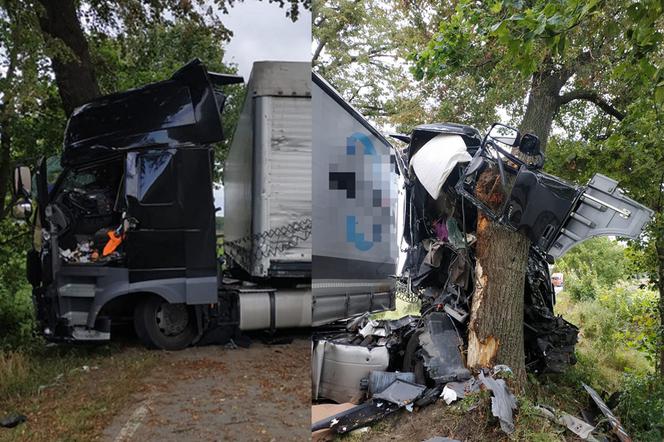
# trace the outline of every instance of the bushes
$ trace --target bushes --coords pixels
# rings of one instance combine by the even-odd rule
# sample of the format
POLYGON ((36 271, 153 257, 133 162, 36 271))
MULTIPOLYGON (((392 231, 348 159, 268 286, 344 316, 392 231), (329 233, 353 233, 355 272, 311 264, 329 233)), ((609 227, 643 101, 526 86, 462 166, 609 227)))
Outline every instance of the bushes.
POLYGON ((0 323, 2 326, 0 329, 0 351, 28 347, 35 342, 36 338, 34 331, 35 327, 32 301, 29 287, 24 287, 14 294, 0 288, 0 323))
POLYGON ((627 374, 624 379, 623 390, 616 410, 628 432, 633 440, 658 442, 664 440, 664 382, 654 374, 642 375, 633 375, 627 374))
POLYGON ((0 222, 0 272, 0 351, 28 346, 33 342, 34 318, 30 287, 25 276, 25 252, 29 247, 31 230, 23 223, 18 223, 12 220, 5 219, 0 222))
POLYGON ((555 270, 564 273, 565 290, 572 298, 578 301, 594 299, 601 288, 612 287, 620 280, 628 276, 628 260, 625 254, 625 247, 618 242, 605 237, 591 239, 575 247, 556 263, 555 270))

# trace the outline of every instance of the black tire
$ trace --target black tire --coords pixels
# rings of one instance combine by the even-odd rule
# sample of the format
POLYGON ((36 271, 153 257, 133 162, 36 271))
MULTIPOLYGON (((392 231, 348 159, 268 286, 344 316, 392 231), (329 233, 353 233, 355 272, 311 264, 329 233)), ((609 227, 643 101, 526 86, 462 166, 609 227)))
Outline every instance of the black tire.
POLYGON ((191 309, 184 304, 171 304, 158 296, 149 296, 139 302, 136 306, 134 313, 134 327, 139 338, 146 347, 154 349, 171 350, 180 350, 190 346, 196 335, 196 322, 191 309))
POLYGON ((416 383, 423 385, 427 385, 427 379, 424 364, 424 362, 419 354, 420 343, 419 342, 419 336, 424 331, 420 329, 411 334, 405 349, 402 368, 403 372, 413 372, 415 375, 416 383))

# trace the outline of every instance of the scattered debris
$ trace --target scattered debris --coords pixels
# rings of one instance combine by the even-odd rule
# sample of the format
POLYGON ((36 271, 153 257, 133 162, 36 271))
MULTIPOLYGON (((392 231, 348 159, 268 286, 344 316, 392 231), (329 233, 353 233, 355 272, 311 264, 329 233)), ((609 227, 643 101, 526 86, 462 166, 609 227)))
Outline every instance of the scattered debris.
POLYGON ((540 405, 534 407, 541 415, 547 418, 564 426, 574 433, 582 439, 592 441, 596 440, 591 434, 595 427, 595 426, 589 424, 583 420, 566 413, 556 413, 552 408, 540 405))
POLYGON ((484 386, 494 394, 491 399, 492 405, 492 414, 499 419, 501 428, 505 433, 510 434, 514 432, 513 412, 517 407, 516 399, 507 387, 506 382, 502 379, 495 379, 490 376, 485 376, 481 370, 478 377, 484 386))
POLYGON ((435 436, 423 442, 461 442, 455 439, 451 439, 447 437, 435 436))
POLYGON ((631 442, 632 440, 626 432, 619 419, 613 414, 611 410, 594 389, 584 383, 582 385, 600 410, 607 418, 613 431, 621 442, 631 442))
POLYGON ((95 241, 89 240, 85 240, 78 243, 74 249, 65 249, 59 248, 59 252, 61 257, 65 262, 70 263, 86 264, 89 263, 108 263, 108 262, 121 260, 123 256, 120 252, 114 249, 105 255, 95 246, 95 241))
POLYGON ((400 372, 372 371, 369 376, 368 385, 368 391, 370 395, 374 395, 383 391, 395 381, 398 379, 411 383, 415 383, 416 381, 414 372, 400 372))
POLYGON ((422 394, 426 388, 425 386, 408 382, 400 379, 395 379, 393 383, 382 391, 372 396, 376 399, 382 399, 400 406, 405 406, 410 404, 422 394))
POLYGON ((334 432, 340 434, 346 433, 358 428, 366 426, 387 416, 399 410, 401 406, 385 401, 371 399, 368 401, 341 412, 333 416, 324 419, 317 422, 312 425, 312 432, 324 429, 330 429, 334 432))
POLYGON ((0 427, 5 428, 13 428, 17 426, 26 421, 27 421, 27 418, 24 414, 13 413, 6 416, 0 420, 0 427))

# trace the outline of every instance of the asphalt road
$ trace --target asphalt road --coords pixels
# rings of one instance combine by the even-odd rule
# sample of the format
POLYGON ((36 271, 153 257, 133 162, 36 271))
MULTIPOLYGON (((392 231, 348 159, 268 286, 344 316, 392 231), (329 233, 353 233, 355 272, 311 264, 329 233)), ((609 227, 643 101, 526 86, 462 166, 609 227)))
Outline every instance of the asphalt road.
POLYGON ((145 387, 133 396, 132 405, 116 416, 104 431, 102 441, 176 441, 189 440, 212 441, 278 441, 305 440, 310 437, 310 339, 301 337, 288 344, 269 346, 254 340, 249 348, 231 348, 216 346, 200 347, 168 353, 161 363, 144 377, 145 387))

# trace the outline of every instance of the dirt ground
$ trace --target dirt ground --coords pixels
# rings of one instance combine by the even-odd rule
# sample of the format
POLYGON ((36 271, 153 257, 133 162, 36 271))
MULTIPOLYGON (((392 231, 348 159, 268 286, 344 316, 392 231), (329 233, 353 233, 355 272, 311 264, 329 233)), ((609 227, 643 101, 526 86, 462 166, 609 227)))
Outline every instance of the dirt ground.
POLYGON ((172 441, 191 440, 214 441, 226 440, 241 441, 277 441, 304 440, 310 437, 310 340, 301 338, 289 344, 268 346, 255 339, 250 347, 233 349, 215 346, 192 348, 183 351, 169 353, 144 378, 144 387, 132 397, 131 405, 114 417, 111 424, 104 429, 101 440, 117 442, 124 441, 172 441))

